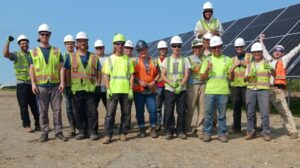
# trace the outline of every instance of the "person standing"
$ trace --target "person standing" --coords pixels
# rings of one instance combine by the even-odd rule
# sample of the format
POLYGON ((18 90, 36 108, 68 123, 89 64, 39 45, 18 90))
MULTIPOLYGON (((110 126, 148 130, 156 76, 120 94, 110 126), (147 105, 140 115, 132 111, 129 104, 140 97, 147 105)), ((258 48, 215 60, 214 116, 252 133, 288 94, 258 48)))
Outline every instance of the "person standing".
POLYGON ((185 118, 185 125, 186 129, 188 132, 197 133, 200 139, 203 135, 203 131, 204 111, 204 97, 205 85, 205 81, 201 80, 199 74, 201 67, 202 64, 205 58, 203 54, 204 49, 203 46, 203 40, 201 39, 197 39, 197 38, 192 41, 192 45, 193 55, 189 56, 188 58, 191 64, 191 69, 189 78, 187 86, 187 112, 185 118), (192 128, 192 121, 194 114, 196 108, 198 113, 197 118, 197 123, 193 131, 192 128))
POLYGON ((127 40, 125 43, 124 48, 124 52, 127 56, 128 55, 129 58, 133 58, 134 56, 133 55, 133 51, 134 47, 132 41, 131 40, 127 40))
POLYGON ((270 99, 272 103, 280 115, 283 120, 284 127, 286 128, 291 139, 297 139, 298 137, 298 133, 294 119, 292 113, 289 108, 286 99, 285 93, 287 86, 286 76, 287 72, 286 71, 288 64, 293 57, 297 55, 300 51, 300 44, 299 44, 292 50, 287 54, 285 56, 285 50, 283 46, 281 45, 277 45, 273 50, 273 57, 269 54, 265 47, 263 43, 264 37, 265 39, 264 34, 262 34, 260 40, 263 47, 263 55, 265 59, 270 61, 273 68, 275 69, 276 73, 275 77, 271 77, 271 82, 270 80, 271 85, 270 94, 270 99))
POLYGON ((146 132, 145 121, 144 117, 145 105, 149 114, 150 128, 151 126, 150 134, 152 138, 157 138, 158 136, 156 129, 157 124, 156 101, 156 84, 158 80, 159 76, 157 64, 156 60, 151 58, 148 52, 148 47, 147 43, 143 40, 139 40, 136 45, 136 49, 139 54, 138 58, 135 59, 135 64, 134 83, 133 87, 134 95, 134 99, 136 110, 136 116, 140 132, 139 136, 142 138, 146 137, 146 132))
MULTIPOLYGON (((76 134, 76 124, 74 115, 72 107, 72 94, 71 87, 70 78, 67 77, 65 72, 65 86, 63 94, 65 99, 66 108, 67 116, 70 126, 70 136, 75 136, 76 134)), ((71 54, 74 53, 75 41, 72 35, 66 35, 64 38, 64 44, 66 49, 66 53, 64 55, 64 61, 66 61, 66 56, 71 54)))
POLYGON ((213 6, 211 2, 208 2, 204 3, 202 8, 203 10, 203 18, 199 20, 196 24, 194 31, 195 37, 202 38, 202 36, 209 32, 213 35, 218 36, 222 36, 223 30, 223 28, 221 22, 217 19, 213 17, 213 6))
POLYGON ((255 125, 255 117, 256 107, 257 101, 261 116, 262 126, 262 130, 261 134, 266 142, 271 140, 269 122, 269 116, 270 108, 269 104, 270 100, 270 92, 269 94, 270 86, 270 78, 271 74, 275 76, 275 71, 269 63, 268 61, 264 60, 263 55, 263 49, 261 43, 255 42, 251 47, 251 52, 253 56, 253 62, 247 65, 245 73, 245 79, 248 83, 246 94, 247 116, 247 134, 245 138, 246 140, 250 140, 255 138, 256 134, 255 125))
POLYGON ((218 36, 213 36, 210 41, 210 46, 212 49, 212 55, 206 58, 202 65, 200 72, 201 78, 202 80, 206 80, 205 97, 205 107, 204 130, 204 134, 203 139, 202 137, 203 142, 207 142, 211 141, 212 130, 213 126, 213 113, 217 110, 215 109, 217 106, 218 118, 218 136, 220 141, 224 143, 228 141, 227 135, 226 114, 226 109, 229 96, 230 92, 229 88, 228 77, 229 68, 232 62, 230 58, 222 54, 222 47, 223 43, 221 38, 218 36))
POLYGON ((130 127, 131 111, 129 104, 131 103, 134 97, 132 88, 133 88, 134 75, 133 77, 134 70, 134 64, 132 60, 127 55, 123 53, 124 49, 124 45, 126 40, 124 35, 117 33, 113 39, 114 50, 112 55, 108 57, 104 64, 103 70, 107 92, 107 98, 108 98, 106 115, 105 120, 105 128, 104 135, 103 144, 109 144, 111 141, 113 133, 113 129, 115 122, 115 117, 118 103, 120 100, 121 110, 121 122, 119 132, 120 140, 124 142, 128 140, 127 135, 129 127, 130 127))
POLYGON ((186 84, 189 77, 189 71, 191 67, 190 63, 187 58, 185 58, 181 55, 182 39, 178 35, 172 37, 170 42, 172 50, 172 55, 163 60, 162 67, 161 76, 165 83, 166 87, 166 91, 165 95, 167 98, 166 103, 167 107, 166 120, 166 139, 169 140, 173 139, 173 134, 176 133, 180 139, 186 139, 185 128, 185 123, 186 101, 186 84), (176 104, 177 118, 177 124, 175 130, 175 119, 174 112, 175 106, 176 104))
POLYGON ((9 60, 14 62, 14 70, 17 81, 17 84, 16 93, 22 121, 22 125, 26 132, 31 133, 35 131, 40 131, 39 117, 39 113, 36 98, 31 89, 31 84, 29 70, 29 66, 30 66, 29 62, 30 54, 28 51, 29 46, 29 42, 28 38, 24 35, 21 35, 17 37, 17 42, 20 48, 20 51, 12 52, 9 51, 10 44, 14 39, 14 37, 10 36, 8 38, 3 50, 3 53, 4 57, 8 58, 9 60), (30 122, 30 118, 28 110, 28 106, 30 107, 32 115, 33 115, 35 122, 35 126, 34 130, 32 130, 30 122))
POLYGON ((40 142, 44 142, 48 141, 49 125, 48 112, 50 103, 53 113, 53 118, 55 130, 55 137, 63 141, 69 140, 63 135, 62 128, 63 128, 62 121, 61 111, 62 93, 64 89, 64 68, 62 68, 63 62, 63 58, 59 49, 50 45, 49 41, 51 34, 50 27, 46 24, 41 24, 38 29, 39 37, 39 47, 35 48, 30 51, 31 56, 30 59, 30 72, 32 88, 33 93, 36 94, 39 107, 40 117, 40 122, 42 133, 40 138, 40 142))
MULTIPOLYGON (((164 128, 166 128, 165 115, 167 113, 166 104, 165 90, 165 86, 164 82, 160 76, 156 85, 157 89, 156 102, 157 120, 157 129, 156 129, 159 133, 161 130, 161 129, 162 124, 164 128)), ((168 50, 168 46, 166 42, 164 41, 159 41, 157 47, 159 55, 157 59, 159 69, 160 73, 162 68, 162 63, 167 56, 168 50)))

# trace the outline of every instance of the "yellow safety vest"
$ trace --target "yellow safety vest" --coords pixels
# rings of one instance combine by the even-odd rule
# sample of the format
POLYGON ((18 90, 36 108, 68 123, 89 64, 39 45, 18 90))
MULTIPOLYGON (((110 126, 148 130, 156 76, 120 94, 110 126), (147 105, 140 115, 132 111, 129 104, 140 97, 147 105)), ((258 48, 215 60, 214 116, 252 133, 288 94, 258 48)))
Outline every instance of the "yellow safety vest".
POLYGON ((30 55, 24 55, 26 54, 20 51, 17 52, 16 53, 17 57, 17 61, 14 62, 14 69, 15 75, 17 80, 28 81, 30 80, 29 69, 29 63, 27 58, 25 57, 30 55))
MULTIPOLYGON (((174 63, 174 59, 171 55, 170 57, 165 58, 167 62, 167 78, 170 80, 175 82, 175 80, 179 82, 181 82, 183 80, 185 72, 185 68, 184 57, 181 56, 177 59, 179 59, 178 66, 178 72, 174 72, 173 61, 174 63), (176 79, 174 79, 174 76, 176 76, 176 79)), ((171 87, 169 84, 165 83, 165 85, 171 87)))
POLYGON ((266 69, 265 66, 269 66, 266 64, 268 64, 264 59, 263 62, 259 65, 258 69, 256 69, 255 64, 255 62, 253 62, 247 66, 249 74, 250 80, 249 78, 248 87, 246 88, 253 89, 270 89, 270 69, 266 69))
MULTIPOLYGON (((246 67, 242 66, 238 66, 240 67, 236 67, 234 71, 234 79, 235 80, 231 81, 231 86, 234 87, 246 87, 248 84, 248 82, 245 82, 244 79, 246 67)), ((252 55, 253 54, 247 53, 245 55, 244 62, 245 60, 247 64, 250 64, 251 63, 252 55)), ((233 65, 235 61, 239 59, 238 58, 237 56, 234 56, 232 60, 233 60, 233 65)))
POLYGON ((206 32, 209 32, 218 31, 218 23, 217 19, 214 18, 210 21, 212 22, 207 23, 203 17, 199 22, 199 24, 201 24, 203 28, 204 28, 206 32))

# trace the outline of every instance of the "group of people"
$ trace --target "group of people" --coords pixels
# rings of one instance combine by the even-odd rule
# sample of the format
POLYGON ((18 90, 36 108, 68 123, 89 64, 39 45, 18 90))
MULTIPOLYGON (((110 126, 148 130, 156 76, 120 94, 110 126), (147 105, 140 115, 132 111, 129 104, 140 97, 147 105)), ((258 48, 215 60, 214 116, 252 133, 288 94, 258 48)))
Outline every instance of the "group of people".
POLYGON ((150 56, 147 43, 143 40, 139 40, 135 45, 123 35, 118 33, 113 36, 113 51, 111 56, 105 56, 105 44, 100 40, 96 40, 94 44, 95 52, 89 51, 89 38, 85 32, 78 32, 75 39, 70 35, 65 36, 64 41, 66 53, 62 54, 60 50, 49 43, 52 32, 47 24, 40 25, 38 29, 39 39, 39 47, 29 50, 29 40, 25 35, 21 35, 16 39, 21 51, 9 52, 9 43, 15 39, 10 35, 4 49, 4 56, 14 62, 15 73, 17 80, 17 95, 23 126, 27 132, 41 131, 40 143, 48 140, 49 127, 48 110, 51 104, 56 138, 65 141, 69 139, 62 134, 62 120, 61 109, 62 95, 64 95, 68 120, 70 125, 70 135, 79 140, 87 138, 94 140, 99 139, 98 106, 101 100, 106 110, 103 144, 111 143, 117 106, 120 103, 121 116, 119 132, 121 141, 128 141, 127 133, 131 126, 131 108, 134 101, 136 112, 136 118, 139 129, 139 137, 143 138, 147 136, 144 113, 146 108, 149 114, 150 134, 151 138, 157 138, 163 127, 166 134, 165 138, 170 141, 175 136, 181 139, 187 139, 186 133, 196 134, 205 142, 210 142, 214 126, 218 129, 217 134, 221 142, 228 142, 228 132, 233 134, 241 132, 241 108, 245 104, 247 117, 247 133, 245 139, 249 140, 255 138, 257 133, 256 118, 256 107, 257 101, 261 117, 261 135, 265 141, 271 141, 269 121, 270 101, 276 107, 291 138, 298 138, 298 132, 292 114, 287 105, 285 97, 286 81, 286 68, 289 62, 300 50, 300 44, 285 56, 284 46, 278 45, 273 49, 273 56, 271 56, 263 45, 264 35, 260 35, 260 42, 254 43, 251 47, 251 52, 247 53, 244 48, 246 42, 241 38, 237 38, 234 43, 237 56, 231 57, 225 56, 222 52, 222 37, 223 29, 220 21, 212 17, 213 7, 209 1, 203 5, 203 18, 198 21, 195 28, 195 38, 192 42, 191 46, 193 54, 187 57, 180 55, 183 42, 180 36, 172 36, 170 43, 171 53, 168 53, 169 46, 164 40, 157 43, 158 57, 150 56), (230 96, 233 104, 233 127, 228 131, 226 121, 226 109, 230 96), (35 129, 31 129, 28 109, 29 104, 35 120, 35 129), (192 124, 195 108, 198 112, 196 124, 192 124), (138 56, 133 56, 133 48, 137 51, 138 56), (177 118, 175 122, 175 105, 177 118))

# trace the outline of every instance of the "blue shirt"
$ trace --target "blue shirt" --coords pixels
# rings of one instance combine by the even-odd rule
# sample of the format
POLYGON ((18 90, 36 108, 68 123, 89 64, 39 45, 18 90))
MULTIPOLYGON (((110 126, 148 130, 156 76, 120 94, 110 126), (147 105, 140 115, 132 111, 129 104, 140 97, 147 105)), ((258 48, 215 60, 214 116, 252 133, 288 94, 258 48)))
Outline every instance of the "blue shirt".
MULTIPOLYGON (((88 52, 84 55, 80 55, 80 58, 82 63, 85 69, 86 67, 87 66, 90 54, 90 52, 88 52)), ((71 70, 70 55, 68 54, 66 54, 66 59, 64 63, 64 68, 69 70, 70 68, 71 70)), ((99 59, 97 59, 97 70, 100 71, 101 69, 101 65, 99 61, 99 59)))

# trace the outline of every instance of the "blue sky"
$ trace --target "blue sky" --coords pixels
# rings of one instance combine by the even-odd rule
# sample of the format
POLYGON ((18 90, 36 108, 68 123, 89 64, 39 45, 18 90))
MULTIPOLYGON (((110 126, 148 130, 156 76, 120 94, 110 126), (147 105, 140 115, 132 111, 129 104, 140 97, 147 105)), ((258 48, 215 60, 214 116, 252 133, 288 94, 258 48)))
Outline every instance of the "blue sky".
MULTIPOLYGON (((38 26, 43 23, 47 23, 52 28, 51 44, 60 48, 65 51, 63 44, 63 39, 66 34, 72 34, 74 37, 78 31, 84 31, 89 35, 90 41, 90 50, 93 51, 93 43, 98 38, 102 39, 106 45, 106 53, 111 52, 111 44, 114 33, 118 32, 123 33, 126 37, 134 42, 140 39, 144 39, 148 42, 158 39, 193 30, 196 23, 201 17, 202 13, 202 4, 207 1, 201 0, 110 0, 87 0, 83 1, 73 0, 62 0, 40 1, 34 0, 28 1, 6 0, 2 0, 0 6, 0 18, 1 22, 0 31, 0 45, 2 50, 5 43, 7 36, 11 34, 16 37, 21 34, 26 34, 31 41, 30 48, 36 47, 38 44, 36 41, 38 26)), ((224 22, 269 11, 299 3, 299 0, 226 0, 212 0, 214 7, 214 16, 224 22)), ((13 83, 15 80, 12 63, 1 55, 0 60, 0 83, 13 83)), ((19 49, 15 41, 11 45, 11 52, 19 49)))

